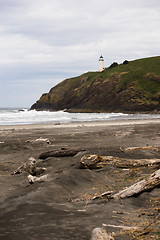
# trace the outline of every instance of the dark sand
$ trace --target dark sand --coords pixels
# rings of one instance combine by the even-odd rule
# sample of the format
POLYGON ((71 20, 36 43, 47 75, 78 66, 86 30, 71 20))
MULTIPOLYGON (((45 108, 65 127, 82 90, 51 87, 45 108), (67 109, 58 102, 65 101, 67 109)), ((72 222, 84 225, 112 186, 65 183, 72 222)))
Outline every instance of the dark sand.
POLYGON ((119 232, 122 229, 104 226, 107 232, 115 232, 115 240, 133 239, 133 234, 136 236, 134 239, 160 239, 160 224, 159 219, 155 220, 160 210, 160 188, 156 188, 149 192, 145 192, 136 197, 132 197, 124 200, 111 200, 103 199, 91 201, 92 196, 111 190, 116 192, 144 178, 157 169, 150 167, 145 167, 126 169, 113 167, 112 165, 107 165, 101 169, 96 169, 92 170, 79 168, 79 163, 82 156, 87 153, 90 154, 109 155, 134 159, 147 158, 160 158, 160 152, 153 150, 138 150, 130 152, 124 152, 120 149, 127 147, 159 146, 160 142, 160 120, 156 120, 112 122, 81 123, 54 125, 0 126, 0 240, 83 240, 89 240, 94 227, 103 227, 103 224, 131 226, 138 226, 144 228, 151 222, 149 233, 138 238, 138 233, 128 232, 119 232), (78 148, 86 151, 79 152, 76 156, 72 157, 50 158, 45 161, 39 160, 37 165, 42 166, 47 168, 48 178, 43 182, 37 182, 30 185, 27 178, 28 174, 24 173, 16 175, 11 175, 11 173, 30 157, 38 158, 41 153, 55 149, 63 148, 78 148), (51 141, 51 145, 44 143, 34 143, 26 142, 26 140, 34 140, 41 137, 47 138, 51 141))

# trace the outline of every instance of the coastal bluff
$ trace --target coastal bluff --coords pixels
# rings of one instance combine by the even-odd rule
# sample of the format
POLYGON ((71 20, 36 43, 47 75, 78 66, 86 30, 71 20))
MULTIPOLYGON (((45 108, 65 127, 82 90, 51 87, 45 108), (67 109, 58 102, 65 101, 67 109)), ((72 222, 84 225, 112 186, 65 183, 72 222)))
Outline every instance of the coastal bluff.
POLYGON ((147 58, 130 61, 125 61, 121 64, 112 64, 102 72, 88 72, 76 77, 64 80, 54 87, 47 93, 42 94, 39 100, 31 106, 31 109, 56 111, 60 110, 64 110, 71 112, 136 112, 160 112, 160 56, 147 58))

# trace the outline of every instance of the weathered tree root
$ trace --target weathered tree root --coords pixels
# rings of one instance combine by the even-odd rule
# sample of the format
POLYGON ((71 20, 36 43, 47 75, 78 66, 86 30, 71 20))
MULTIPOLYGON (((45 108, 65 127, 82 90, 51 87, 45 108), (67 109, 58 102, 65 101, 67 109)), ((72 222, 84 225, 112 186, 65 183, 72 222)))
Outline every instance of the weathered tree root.
POLYGON ((19 174, 23 172, 27 172, 32 175, 35 176, 37 176, 44 173, 46 170, 46 168, 42 168, 38 167, 35 166, 36 160, 32 157, 30 157, 27 162, 24 163, 18 168, 13 172, 12 171, 12 175, 17 174, 19 174))
POLYGON ((91 155, 87 154, 83 156, 80 161, 80 168, 86 168, 90 169, 101 168, 102 166, 103 165, 99 165, 103 162, 103 157, 98 155, 91 155))

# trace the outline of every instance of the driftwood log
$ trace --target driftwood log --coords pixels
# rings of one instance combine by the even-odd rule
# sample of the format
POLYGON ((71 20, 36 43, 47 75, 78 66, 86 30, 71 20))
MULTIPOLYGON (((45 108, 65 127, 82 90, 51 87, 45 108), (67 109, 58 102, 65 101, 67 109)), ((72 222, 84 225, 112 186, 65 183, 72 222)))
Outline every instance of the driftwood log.
POLYGON ((39 159, 46 159, 50 157, 71 157, 75 156, 78 152, 83 151, 85 150, 71 149, 60 149, 62 150, 57 150, 45 152, 41 154, 40 153, 39 159))
POLYGON ((160 150, 160 146, 146 146, 142 147, 128 147, 123 149, 123 151, 129 151, 142 150, 150 150, 159 151, 160 150))
POLYGON ((82 157, 80 161, 80 168, 84 168, 93 169, 100 168, 107 164, 110 165, 114 165, 115 167, 122 168, 136 167, 147 166, 160 166, 160 159, 155 159, 157 158, 151 159, 132 159, 122 158, 111 156, 107 156, 91 155, 87 154, 82 157))
POLYGON ((114 238, 109 234, 104 230, 106 229, 100 228, 94 228, 92 231, 92 235, 90 239, 91 240, 114 240, 114 238))
POLYGON ((48 144, 51 144, 50 140, 48 138, 44 138, 40 137, 40 138, 33 140, 26 140, 26 143, 39 143, 44 142, 48 144))
POLYGON ((112 198, 117 199, 121 199, 126 198, 137 195, 143 192, 151 190, 156 187, 160 185, 160 169, 153 173, 148 177, 147 178, 136 183, 125 189, 120 191, 112 196, 112 198))
POLYGON ((156 171, 149 176, 142 180, 118 192, 119 193, 112 194, 112 192, 110 191, 102 193, 102 194, 92 198, 92 200, 101 199, 105 197, 105 198, 112 199, 122 199, 134 196, 136 196, 142 193, 143 192, 149 191, 159 186, 160 186, 160 169, 156 171))
POLYGON ((42 168, 38 167, 35 166, 36 160, 32 157, 30 157, 27 162, 24 163, 13 172, 12 171, 12 175, 17 174, 19 174, 25 171, 34 176, 37 176, 44 173, 46 170, 46 168, 42 168))

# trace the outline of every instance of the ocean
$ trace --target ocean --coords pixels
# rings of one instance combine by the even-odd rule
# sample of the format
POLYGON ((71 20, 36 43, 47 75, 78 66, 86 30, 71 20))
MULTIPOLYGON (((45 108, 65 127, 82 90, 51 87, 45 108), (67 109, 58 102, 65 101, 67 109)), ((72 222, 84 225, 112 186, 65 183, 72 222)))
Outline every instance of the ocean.
POLYGON ((42 123, 46 124, 53 123, 51 124, 64 123, 80 122, 91 121, 97 121, 116 120, 139 119, 160 119, 160 114, 134 114, 112 113, 70 113, 63 111, 57 111, 53 112, 45 111, 38 111, 25 109, 15 108, 0 108, 0 125, 12 125, 33 124, 38 124, 42 123))

